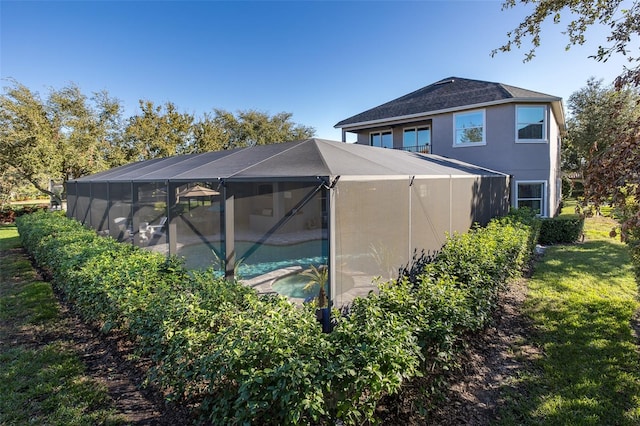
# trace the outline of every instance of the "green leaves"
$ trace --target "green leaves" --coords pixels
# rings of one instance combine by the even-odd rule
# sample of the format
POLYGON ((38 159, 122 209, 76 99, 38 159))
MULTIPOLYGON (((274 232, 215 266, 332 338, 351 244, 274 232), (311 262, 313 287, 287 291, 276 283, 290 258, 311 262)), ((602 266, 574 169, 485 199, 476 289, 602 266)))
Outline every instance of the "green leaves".
POLYGON ((543 219, 540 233, 539 242, 544 245, 563 243, 574 243, 579 239, 584 227, 584 217, 574 215, 576 216, 560 216, 552 218, 543 219))
MULTIPOLYGON (((169 398, 196 404, 200 421, 215 424, 295 424, 328 423, 359 424, 376 421, 376 408, 385 397, 401 393, 405 384, 423 376, 423 394, 429 398, 443 389, 445 372, 457 367, 458 355, 465 334, 485 327, 497 302, 497 297, 507 280, 518 272, 527 258, 534 226, 521 223, 534 220, 523 212, 449 239, 440 254, 419 274, 411 273, 418 282, 410 282, 408 278, 379 285, 379 294, 355 300, 347 316, 333 311, 334 332, 325 334, 316 320, 315 303, 299 309, 282 296, 261 296, 239 283, 214 278, 212 273, 188 273, 177 261, 105 238, 61 215, 43 212, 19 217, 17 222, 23 244, 87 320, 99 324, 105 334, 117 329, 126 334, 153 363, 146 380, 169 391, 169 398)), ((310 272, 310 278, 325 283, 323 268, 310 272)))

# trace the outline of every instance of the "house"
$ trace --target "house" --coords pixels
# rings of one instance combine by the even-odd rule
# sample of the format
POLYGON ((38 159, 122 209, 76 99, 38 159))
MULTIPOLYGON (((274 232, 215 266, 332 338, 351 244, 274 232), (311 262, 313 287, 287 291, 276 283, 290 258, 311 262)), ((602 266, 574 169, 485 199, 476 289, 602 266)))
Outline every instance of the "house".
POLYGON ((275 291, 302 302, 306 296, 303 290, 309 280, 304 276, 282 283, 285 275, 299 273, 304 267, 328 265, 329 287, 325 290, 333 306, 340 307, 375 290, 375 277, 396 278, 399 268, 411 262, 414 252, 440 250, 448 233, 467 231, 475 223, 485 224, 493 217, 506 214, 510 176, 440 156, 398 150, 390 151, 360 145, 317 139, 307 140, 150 160, 127 165, 67 182, 67 215, 105 235, 149 250, 183 257, 188 267, 194 269, 213 267, 230 278, 238 273, 244 283, 266 293, 275 291))
POLYGON ((542 216, 555 216, 561 199, 560 145, 565 126, 565 119, 561 98, 504 84, 454 77, 449 77, 338 122, 334 127, 342 129, 342 141, 346 142, 346 133, 357 134, 357 144, 436 154, 505 173, 512 177, 510 196, 512 207, 531 207, 542 216))

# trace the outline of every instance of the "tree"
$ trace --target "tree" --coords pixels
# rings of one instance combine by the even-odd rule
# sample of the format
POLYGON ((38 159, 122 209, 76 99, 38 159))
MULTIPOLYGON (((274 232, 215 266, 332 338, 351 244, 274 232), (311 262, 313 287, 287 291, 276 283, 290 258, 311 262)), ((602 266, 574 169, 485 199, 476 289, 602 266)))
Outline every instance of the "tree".
POLYGON ((49 179, 58 180, 67 180, 104 170, 114 164, 108 156, 112 144, 116 143, 118 130, 113 127, 119 120, 121 112, 119 101, 110 98, 106 92, 99 93, 89 100, 78 87, 72 84, 59 90, 51 90, 47 100, 43 101, 39 95, 14 80, 9 80, 9 84, 0 98, 0 167, 13 170, 16 181, 27 181, 42 193, 59 199, 58 194, 51 193, 48 186, 49 179))
POLYGON ((624 241, 634 234, 636 238, 640 237, 640 211, 638 203, 640 199, 640 140, 640 121, 636 121, 627 131, 618 133, 614 144, 601 150, 594 146, 592 158, 587 165, 585 185, 585 196, 598 204, 611 203, 619 207, 623 217, 622 230, 622 237, 624 241))
POLYGON ((130 117, 124 134, 126 158, 130 161, 139 161, 183 154, 191 152, 191 135, 194 118, 191 114, 178 112, 177 108, 172 102, 167 102, 162 106, 157 106, 151 101, 139 100, 141 114, 130 117))
POLYGON ((602 81, 592 78, 587 81, 586 86, 572 94, 569 98, 567 104, 570 117, 567 121, 567 136, 563 139, 562 150, 562 170, 566 172, 577 172, 582 175, 587 164, 590 159, 593 147, 603 150, 615 143, 617 132, 623 129, 640 116, 640 110, 637 105, 640 100, 640 96, 637 90, 628 86, 617 90, 611 86, 604 86, 602 81))
POLYGON ((229 138, 227 135, 227 129, 221 125, 216 118, 211 116, 209 113, 205 113, 203 118, 193 124, 193 148, 195 152, 204 152, 225 150, 229 148, 229 138))
POLYGON ((0 163, 3 169, 12 169, 14 175, 31 183, 43 193, 49 193, 45 182, 49 177, 60 178, 54 165, 61 160, 57 150, 56 132, 49 118, 46 106, 37 95, 15 81, 0 98, 0 163))
POLYGON ((80 90, 78 86, 72 84, 59 90, 53 90, 50 94, 48 101, 48 109, 52 124, 57 133, 57 151, 61 155, 59 167, 62 173, 62 179, 76 178, 108 169, 113 166, 122 164, 122 157, 115 153, 121 139, 121 106, 118 100, 110 98, 106 92, 95 93, 90 100, 80 90))
MULTIPOLYGON (((573 45, 583 45, 586 40, 585 33, 590 26, 597 24, 609 27, 612 33, 607 37, 605 45, 600 45, 597 51, 591 57, 598 61, 606 61, 614 54, 621 54, 626 56, 631 52, 629 45, 635 37, 640 34, 640 4, 634 0, 628 8, 622 7, 629 3, 622 0, 548 0, 544 1, 534 0, 505 0, 502 6, 503 10, 515 7, 519 4, 526 5, 534 5, 534 10, 513 30, 507 33, 508 41, 498 48, 492 51, 492 55, 502 52, 511 51, 513 47, 521 48, 524 41, 530 38, 531 47, 525 55, 525 62, 533 59, 541 41, 541 26, 549 18, 556 24, 561 23, 561 14, 568 13, 572 18, 567 24, 565 33, 568 37, 567 50, 573 45)), ((616 86, 621 87, 627 84, 640 85, 640 69, 637 63, 640 58, 634 55, 628 55, 629 67, 624 67, 620 76, 616 80, 616 86)))
POLYGON ((204 119, 196 123, 194 131, 194 146, 196 152, 205 152, 210 150, 229 149, 259 145, 263 145, 288 141, 306 139, 312 137, 316 131, 312 128, 291 122, 292 113, 283 112, 270 116, 266 113, 253 110, 240 111, 235 115, 223 109, 214 109, 214 116, 205 113, 204 119))

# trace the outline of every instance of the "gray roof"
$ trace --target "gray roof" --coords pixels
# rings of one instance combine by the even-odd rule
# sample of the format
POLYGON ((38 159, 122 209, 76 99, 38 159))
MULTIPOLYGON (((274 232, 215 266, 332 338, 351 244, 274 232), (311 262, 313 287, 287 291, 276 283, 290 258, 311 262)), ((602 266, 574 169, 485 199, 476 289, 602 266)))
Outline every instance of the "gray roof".
POLYGON ((354 176, 364 179, 374 176, 396 177, 409 176, 505 176, 500 173, 462 162, 434 155, 422 154, 325 140, 313 138, 305 140, 231 150, 170 157, 139 162, 119 167, 103 172, 77 179, 76 182, 130 182, 179 181, 187 182, 224 180, 243 181, 272 180, 305 180, 310 179, 354 176))
POLYGON ((482 105, 512 102, 560 102, 561 98, 538 92, 498 83, 454 77, 450 77, 434 83, 403 96, 338 122, 334 127, 341 128, 364 123, 368 123, 406 117, 429 115, 474 107, 482 105))

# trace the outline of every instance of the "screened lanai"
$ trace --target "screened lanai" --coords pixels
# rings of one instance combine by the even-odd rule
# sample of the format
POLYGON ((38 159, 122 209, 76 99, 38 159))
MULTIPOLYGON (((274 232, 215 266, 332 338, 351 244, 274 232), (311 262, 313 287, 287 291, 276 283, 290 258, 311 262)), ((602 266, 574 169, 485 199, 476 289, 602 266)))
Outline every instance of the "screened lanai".
POLYGON ((466 231, 474 222, 485 224, 492 217, 508 212, 509 179, 507 175, 437 156, 315 139, 152 160, 132 164, 67 182, 67 214, 104 235, 154 251, 181 256, 190 269, 212 268, 228 278, 237 278, 261 292, 279 292, 298 302, 317 297, 319 286, 307 286, 310 279, 299 274, 312 266, 328 272, 328 283, 325 290, 333 306, 340 307, 375 289, 374 280, 395 278, 400 267, 408 264, 415 252, 439 250, 449 233, 466 231))

